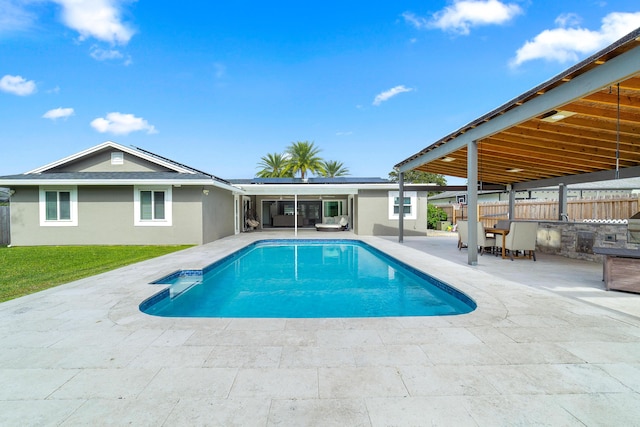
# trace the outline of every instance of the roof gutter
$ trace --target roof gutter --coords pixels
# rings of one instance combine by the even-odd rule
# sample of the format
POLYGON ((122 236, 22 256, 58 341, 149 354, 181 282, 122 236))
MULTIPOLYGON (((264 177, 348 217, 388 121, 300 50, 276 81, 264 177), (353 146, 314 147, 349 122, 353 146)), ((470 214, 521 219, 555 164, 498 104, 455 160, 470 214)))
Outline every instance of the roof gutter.
POLYGON ((8 187, 23 186, 75 186, 80 185, 103 186, 122 186, 145 185, 162 185, 185 186, 211 186, 223 189, 238 194, 243 194, 246 192, 241 188, 220 182, 214 179, 199 179, 195 180, 187 179, 175 179, 171 180, 163 179, 148 179, 144 180, 136 179, 111 179, 107 180, 101 179, 35 179, 22 179, 0 180, 0 186, 8 187))

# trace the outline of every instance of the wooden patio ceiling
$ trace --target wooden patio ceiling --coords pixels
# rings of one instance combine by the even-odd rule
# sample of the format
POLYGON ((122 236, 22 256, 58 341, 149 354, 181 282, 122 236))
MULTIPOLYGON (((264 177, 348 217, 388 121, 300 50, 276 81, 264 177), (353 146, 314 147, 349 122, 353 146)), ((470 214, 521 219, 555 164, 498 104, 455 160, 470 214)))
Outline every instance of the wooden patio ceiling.
POLYGON ((614 179, 617 171, 633 171, 633 176, 640 176, 640 79, 640 28, 592 57, 438 141, 395 166, 401 171, 414 170, 467 178, 467 144, 471 138, 478 143, 478 179, 482 182, 502 185, 533 182, 569 176, 611 171, 602 175, 614 179), (617 80, 607 80, 608 75, 617 80))

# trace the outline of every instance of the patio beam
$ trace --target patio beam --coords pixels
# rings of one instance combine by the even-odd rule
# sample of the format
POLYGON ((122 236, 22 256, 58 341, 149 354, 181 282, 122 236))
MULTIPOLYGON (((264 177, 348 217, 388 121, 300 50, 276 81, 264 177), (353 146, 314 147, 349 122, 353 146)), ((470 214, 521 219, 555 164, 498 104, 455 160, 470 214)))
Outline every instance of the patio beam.
MULTIPOLYGON (((594 182, 611 180, 615 179, 615 170, 600 171, 591 173, 576 175, 571 175, 533 181, 517 183, 512 184, 512 189, 519 191, 520 190, 524 190, 556 186, 562 183, 567 184, 574 184, 594 182)), ((619 179, 640 177, 640 166, 634 166, 636 167, 621 168, 619 171, 619 179)))

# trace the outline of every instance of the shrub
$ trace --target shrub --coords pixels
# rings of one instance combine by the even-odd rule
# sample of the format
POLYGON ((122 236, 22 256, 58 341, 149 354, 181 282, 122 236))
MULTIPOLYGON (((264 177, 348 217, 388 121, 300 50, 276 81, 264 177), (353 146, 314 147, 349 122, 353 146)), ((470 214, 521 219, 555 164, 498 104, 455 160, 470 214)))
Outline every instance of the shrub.
POLYGON ((428 204, 427 209, 427 227, 430 229, 436 229, 438 221, 446 221, 448 218, 447 213, 442 209, 432 204, 428 204))

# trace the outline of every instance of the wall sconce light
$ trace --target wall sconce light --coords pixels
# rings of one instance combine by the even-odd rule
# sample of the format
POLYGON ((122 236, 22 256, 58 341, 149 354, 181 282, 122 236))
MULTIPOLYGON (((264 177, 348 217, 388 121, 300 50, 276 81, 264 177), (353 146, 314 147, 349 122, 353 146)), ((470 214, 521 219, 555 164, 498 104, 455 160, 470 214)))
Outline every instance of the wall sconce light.
POLYGON ((203 189, 202 191, 205 196, 208 196, 209 194, 209 190, 207 189, 203 189))

